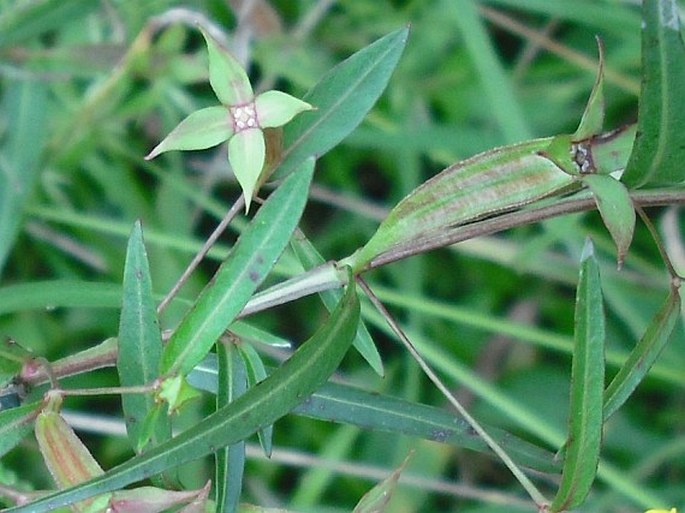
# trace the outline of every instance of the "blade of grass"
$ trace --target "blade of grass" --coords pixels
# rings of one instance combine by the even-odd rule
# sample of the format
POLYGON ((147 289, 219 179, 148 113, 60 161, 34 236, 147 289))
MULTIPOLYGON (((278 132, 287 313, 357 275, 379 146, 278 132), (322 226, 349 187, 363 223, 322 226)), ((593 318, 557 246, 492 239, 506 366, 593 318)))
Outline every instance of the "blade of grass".
MULTIPOLYGON (((39 164, 44 143, 46 139, 47 89, 43 83, 28 81, 9 82, 5 90, 0 111, 11 121, 10 128, 6 133, 4 143, 0 148, 0 225, 0 275, 19 229, 23 215, 24 203, 30 194, 39 171, 39 164)), ((0 28, 0 39, 3 32, 0 28)))

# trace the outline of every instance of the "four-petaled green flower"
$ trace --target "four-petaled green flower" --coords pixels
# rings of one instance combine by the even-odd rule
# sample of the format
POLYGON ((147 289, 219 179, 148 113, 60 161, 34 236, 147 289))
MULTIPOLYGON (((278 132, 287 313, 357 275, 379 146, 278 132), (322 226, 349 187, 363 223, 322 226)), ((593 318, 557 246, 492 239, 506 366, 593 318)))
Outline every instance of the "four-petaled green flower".
POLYGON ((172 150, 194 150, 210 148, 228 140, 228 159, 244 194, 246 206, 248 210, 265 161, 266 150, 263 129, 282 126, 300 112, 312 109, 311 105, 280 91, 267 91, 255 97, 246 72, 230 53, 224 49, 208 34, 203 31, 209 54, 209 77, 211 86, 222 105, 204 108, 190 114, 161 142, 144 158, 149 160, 164 152, 172 150))

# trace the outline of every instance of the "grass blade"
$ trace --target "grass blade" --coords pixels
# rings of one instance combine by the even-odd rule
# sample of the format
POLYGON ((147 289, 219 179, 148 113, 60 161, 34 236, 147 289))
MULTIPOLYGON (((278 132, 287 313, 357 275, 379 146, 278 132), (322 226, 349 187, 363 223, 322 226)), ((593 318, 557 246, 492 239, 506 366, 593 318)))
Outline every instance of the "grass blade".
POLYGON ((11 122, 11 130, 7 130, 5 142, 0 149, 0 275, 6 259, 13 245, 23 214, 24 203, 31 192, 39 170, 40 157, 46 136, 47 90, 44 84, 31 81, 10 82, 4 93, 3 104, 0 109, 11 122))
POLYGON ((403 28, 389 34, 354 54, 328 72, 302 99, 316 108, 314 111, 304 112, 284 127, 284 149, 281 163, 274 174, 273 178, 282 178, 290 173, 306 159, 312 156, 319 157, 335 146, 354 130, 370 110, 385 88, 399 60, 407 41, 409 29, 403 28))
POLYGON ((173 334, 162 353, 161 374, 188 373, 204 357, 221 334, 240 312, 269 272, 284 249, 302 214, 307 198, 307 192, 313 175, 314 161, 310 160, 281 184, 281 185, 267 200, 241 235, 227 258, 173 334))
POLYGON ((576 302, 574 349, 572 364, 571 398, 569 416, 569 433, 565 449, 565 457, 561 483, 557 494, 550 508, 550 512, 559 512, 573 508, 581 504, 589 492, 596 475, 598 467, 602 432, 603 411, 605 323, 599 269, 594 253, 592 243, 588 240, 583 252, 576 302))
POLYGON ((329 378, 338 366, 353 340, 359 319, 359 304, 354 286, 349 286, 340 303, 327 322, 287 361, 258 386, 252 388, 227 406, 207 417, 193 427, 171 440, 127 461, 100 477, 73 488, 47 496, 25 506, 8 509, 6 513, 40 513, 108 491, 115 490, 170 468, 212 453, 221 447, 233 444, 244 439, 263 427, 273 423, 303 401, 329 378))
MULTIPOLYGON (((246 374, 248 387, 253 387, 266 378, 267 374, 265 367, 259 355, 251 344, 243 342, 237 346, 244 363, 246 374)), ((263 428, 258 431, 258 436, 261 447, 267 457, 271 457, 272 447, 272 442, 273 426, 270 425, 263 428)))

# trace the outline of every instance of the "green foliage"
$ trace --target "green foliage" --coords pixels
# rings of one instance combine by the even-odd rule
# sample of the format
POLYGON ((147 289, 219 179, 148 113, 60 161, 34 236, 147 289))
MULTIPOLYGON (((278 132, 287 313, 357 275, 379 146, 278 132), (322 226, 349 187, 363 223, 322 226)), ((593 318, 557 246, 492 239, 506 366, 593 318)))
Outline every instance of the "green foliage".
MULTIPOLYGON (((0 350, 0 483, 8 506, 18 499, 39 499, 11 511, 45 511, 92 496, 192 502, 182 511, 268 511, 258 504, 275 501, 285 511, 482 511, 581 510, 605 513, 685 506, 681 402, 685 360, 681 303, 682 239, 678 213, 663 209, 685 202, 682 117, 685 59, 678 18, 684 7, 673 0, 645 0, 642 6, 608 0, 343 2, 325 10, 326 2, 254 2, 252 12, 234 12, 229 1, 197 0, 191 9, 174 0, 150 2, 3 1, 0 9, 0 340, 16 340, 31 351, 0 350), (130 436, 118 436, 100 427, 84 442, 105 474, 50 495, 25 491, 52 486, 43 462, 57 445, 26 442, 48 388, 64 389, 65 418, 93 426, 100 417, 114 417, 130 436), (448 386, 442 395, 398 345, 384 318, 357 297, 356 272, 400 320, 400 327, 448 386), (157 306, 233 203, 238 215, 168 306, 157 306), (234 138, 235 109, 253 105, 261 128, 246 138, 234 138), (491 438, 478 436, 472 425, 445 406, 445 395, 458 397, 491 438), (636 205, 658 223, 658 235, 634 219, 636 205), (143 387, 142 394, 118 394, 118 386, 143 387), (595 244, 592 254, 583 248, 589 235, 595 244), (241 190, 251 211, 242 216, 241 190), (595 35, 602 41, 598 63, 595 35)), ((55 411, 51 423, 41 422, 41 436, 70 431, 55 411)))

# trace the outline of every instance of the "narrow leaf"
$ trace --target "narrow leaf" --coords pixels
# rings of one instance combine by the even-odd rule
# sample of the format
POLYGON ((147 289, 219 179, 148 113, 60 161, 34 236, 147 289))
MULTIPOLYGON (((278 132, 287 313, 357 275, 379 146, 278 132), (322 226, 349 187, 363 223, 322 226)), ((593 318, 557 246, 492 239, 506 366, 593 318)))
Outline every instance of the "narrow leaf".
POLYGON ((630 197, 625 185, 608 175, 591 174, 583 177, 583 183, 587 185, 592 192, 603 221, 617 248, 618 267, 621 267, 632 240, 635 226, 636 214, 630 197))
POLYGON ((682 183, 685 178, 685 168, 682 164, 685 159, 685 95, 682 88, 685 83, 685 50, 680 30, 678 7, 675 0, 644 0, 642 4, 643 21, 642 38, 642 84, 639 101, 638 116, 638 133, 634 149, 622 180, 631 188, 682 183))
POLYGON ((582 503, 589 492, 598 468, 601 441, 603 416, 602 400, 604 385, 604 368, 605 322, 598 265, 595 258, 592 243, 588 240, 583 252, 576 301, 574 347, 572 362, 571 391, 569 418, 569 433, 565 448, 565 458, 560 487, 550 507, 552 513, 571 509, 582 503))
POLYGON ((274 174, 274 178, 278 179, 286 176, 299 166, 306 159, 313 156, 319 157, 335 146, 354 130, 370 110, 385 88, 405 46, 409 32, 408 28, 402 28, 385 36, 346 59, 328 72, 302 99, 312 105, 316 110, 303 113, 284 127, 284 150, 281 164, 274 174))
POLYGON ((605 391, 604 396, 604 420, 608 419, 613 413, 621 407, 650 370, 668 341, 680 316, 681 301, 679 293, 676 289, 672 289, 664 304, 652 319, 645 332, 605 391))
MULTIPOLYGON (((259 355, 249 343, 241 343, 237 346, 244 363, 246 374, 248 387, 253 387, 265 379, 267 375, 265 367, 259 355)), ((269 425, 259 430, 258 435, 259 441, 265 456, 270 457, 272 450, 272 444, 273 426, 269 425)))
POLYGON ((285 247, 300 218, 306 202, 308 188, 312 178, 314 166, 310 159, 295 173, 282 183, 259 210, 253 220, 243 232, 227 258, 173 334, 164 349, 161 366, 161 374, 188 373, 207 354, 213 344, 240 312, 254 292, 268 274, 285 247))
MULTIPOLYGON (((121 385, 125 387, 147 385, 157 378, 162 350, 162 341, 153 298, 149 264, 144 244, 141 224, 138 220, 132 229, 127 248, 123 284, 123 300, 119 326, 117 368, 121 385)), ((129 440, 138 453, 148 440, 141 440, 141 428, 143 420, 156 406, 154 399, 151 394, 122 394, 122 404, 129 440)), ((152 432, 152 443, 157 444, 171 437, 171 427, 166 415, 157 415, 152 432)))
MULTIPOLYGON (((215 455, 216 513, 232 513, 237 511, 242 485, 245 462, 245 442, 241 440, 218 450, 215 455)), ((216 346, 216 353, 218 365, 218 386, 216 402, 217 410, 223 408, 245 392, 247 388, 247 383, 244 365, 234 344, 219 342, 216 346)))
MULTIPOLYGON (((389 433, 397 433, 490 454, 490 449, 465 421, 444 409, 413 402, 390 396, 366 391, 352 386, 333 383, 326 383, 305 402, 294 408, 293 413, 316 419, 355 425, 365 429, 389 433)), ((488 432, 520 465, 544 472, 554 472, 560 469, 554 461, 551 453, 495 427, 487 427, 488 432)), ((211 354, 187 377, 194 386, 212 393, 217 393, 217 366, 215 354, 211 354)))
POLYGON ((4 392, 4 387, 13 384, 14 380, 20 373, 25 364, 32 360, 35 356, 32 352, 26 349, 11 338, 6 338, 0 342, 0 394, 4 392))
POLYGON ((375 486, 365 494, 354 508, 353 513, 383 513, 386 509, 388 503, 396 486, 400 476, 409 461, 411 454, 409 454, 403 461, 398 468, 393 471, 388 477, 375 486))
MULTIPOLYGON (((384 373, 382 360, 371 336, 363 322, 360 322, 354 342, 354 347, 362 356, 377 374, 382 377, 384 373)), ((305 270, 310 270, 326 262, 316 249, 301 231, 297 230, 291 241, 291 245, 298 259, 303 266, 305 270)), ((343 295, 341 290, 332 289, 318 293, 325 307, 331 311, 343 295)))
POLYGON ((221 447, 238 442, 265 426, 272 424, 302 402, 333 374, 352 342, 359 319, 359 304, 354 286, 349 286, 339 305, 324 325, 296 351, 294 355, 258 386, 250 389, 243 395, 178 436, 112 469, 104 475, 74 488, 47 496, 27 505, 8 509, 6 513, 42 513, 67 504, 122 487, 173 467, 212 453, 221 447))

